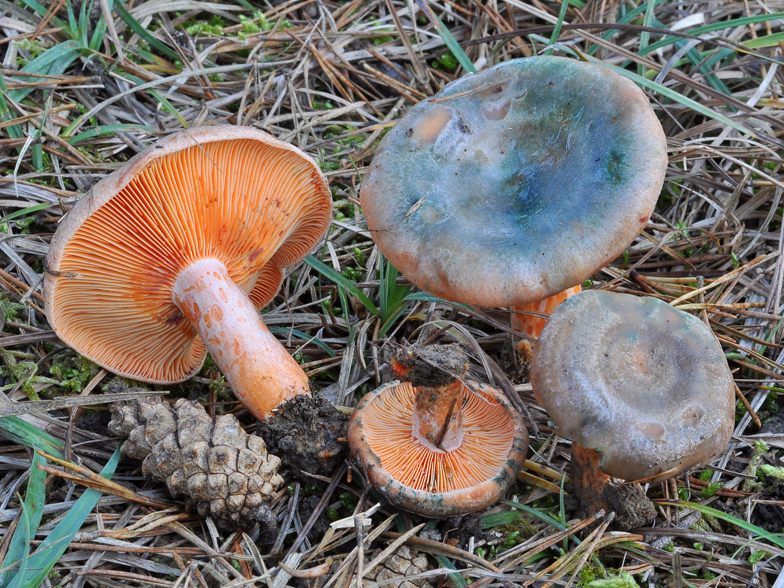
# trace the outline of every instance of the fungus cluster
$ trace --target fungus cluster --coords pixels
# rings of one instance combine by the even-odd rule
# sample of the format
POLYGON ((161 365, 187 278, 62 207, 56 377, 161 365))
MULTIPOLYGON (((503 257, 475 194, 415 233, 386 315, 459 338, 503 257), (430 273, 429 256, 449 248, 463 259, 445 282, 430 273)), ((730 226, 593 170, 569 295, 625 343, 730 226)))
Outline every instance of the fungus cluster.
MULTIPOLYGON (((531 370, 536 396, 557 423, 560 433, 574 441, 573 467, 576 491, 602 495, 609 479, 593 463, 612 476, 653 481, 670 477, 715 455, 726 445, 732 421, 732 378, 713 334, 697 320, 655 300, 615 299, 611 293, 579 293, 581 283, 623 252, 647 223, 662 187, 667 161, 665 133, 642 91, 629 80, 604 67, 559 57, 512 60, 449 84, 433 98, 419 103, 383 138, 363 184, 361 201, 370 232, 384 255, 417 287, 450 301, 549 314, 566 301, 545 326, 544 318, 514 313, 511 326, 531 338, 539 337, 531 370), (596 391, 592 378, 602 372, 596 391)), ((403 384, 365 396, 355 416, 350 437, 354 457, 392 501, 406 509, 426 512, 412 501, 442 503, 431 467, 438 460, 409 448, 405 443, 433 444, 426 432, 432 422, 445 452, 457 453, 449 444, 460 424, 460 419, 430 420, 419 396, 453 407, 457 383, 426 396, 420 386, 403 384), (405 453, 373 447, 374 439, 393 436, 405 453), (408 421, 380 415, 411 413, 415 431, 410 433, 408 421), (370 414, 378 421, 379 432, 370 432, 370 414), (428 498, 420 497, 429 484, 435 490, 428 498)), ((613 486, 614 490, 586 508, 594 513, 600 505, 621 512, 635 496, 635 488, 613 486)), ((644 495, 637 494, 641 517, 621 524, 634 527, 654 512, 644 495)))

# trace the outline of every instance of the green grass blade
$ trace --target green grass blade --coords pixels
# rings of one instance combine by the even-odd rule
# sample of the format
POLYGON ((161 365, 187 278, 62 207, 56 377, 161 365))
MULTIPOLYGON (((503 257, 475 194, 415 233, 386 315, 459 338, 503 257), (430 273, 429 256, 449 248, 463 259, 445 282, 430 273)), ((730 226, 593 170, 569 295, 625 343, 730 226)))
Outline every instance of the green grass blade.
POLYGON ((6 568, 15 562, 21 561, 18 573, 7 572, 0 575, 0 588, 4 588, 13 577, 24 574, 23 568, 26 564, 30 546, 30 538, 35 536, 42 517, 45 499, 45 488, 46 472, 40 469, 37 465, 43 465, 47 462, 37 451, 33 456, 30 474, 28 480, 25 500, 23 506, 22 517, 27 520, 27 524, 22 529, 21 520, 12 538, 7 552, 2 564, 2 568, 6 568))
POLYGON ((451 302, 437 297, 426 292, 415 292, 405 296, 404 300, 409 301, 431 302, 447 304, 470 313, 475 314, 477 313, 471 306, 467 304, 451 302))
POLYGON ((337 356, 333 349, 328 346, 325 342, 318 338, 308 335, 308 334, 298 330, 285 327, 276 327, 269 329, 272 334, 280 334, 286 336, 290 334, 303 341, 315 344, 317 346, 323 350, 331 357, 337 356))
MULTIPOLYGON (((81 48, 77 41, 70 40, 59 44, 49 49, 24 66, 15 77, 27 82, 37 82, 37 78, 24 77, 23 73, 30 73, 54 75, 60 75, 78 58, 81 48)), ((36 88, 30 87, 9 91, 9 97, 15 102, 20 102, 36 88)))
MULTIPOLYGON (((688 30, 688 34, 696 36, 706 33, 758 23, 773 20, 784 19, 784 13, 780 13, 764 14, 727 21, 722 21, 688 30)), ((683 38, 671 36, 668 36, 638 51, 638 54, 643 56, 659 48, 673 44, 683 38)))
POLYGON ((750 49, 765 48, 779 45, 779 43, 784 42, 784 32, 780 32, 742 42, 742 44, 750 49))
POLYGON ((376 306, 354 282, 346 278, 342 275, 313 256, 306 256, 303 261, 322 275, 328 279, 343 287, 357 297, 372 315, 379 316, 379 311, 376 306))
MULTIPOLYGON (((33 555, 29 558, 28 569, 24 576, 22 585, 26 588, 36 588, 42 584, 52 568, 62 555, 88 516, 100 499, 102 492, 90 488, 85 491, 73 507, 40 545, 33 555)), ((120 460, 120 446, 116 450, 100 474, 105 478, 110 479, 120 460)))
POLYGON ((179 55, 173 50, 161 42, 139 23, 122 4, 121 2, 117 2, 114 6, 115 11, 130 28, 151 46, 170 58, 175 60, 179 60, 179 55))
POLYGON ((740 124, 725 116, 665 86, 626 70, 622 68, 605 63, 595 58, 582 54, 590 61, 601 64, 612 69, 618 73, 630 79, 639 85, 649 89, 712 119, 716 120, 741 132, 763 141, 778 144, 773 138, 760 136, 757 132, 740 124))
POLYGON ((14 416, 0 418, 0 436, 4 437, 23 445, 40 450, 53 456, 61 458, 64 447, 63 443, 58 439, 39 429, 21 418, 14 416))
MULTIPOLYGON (((653 17, 656 3, 648 1, 643 20, 643 26, 648 27, 652 27, 653 17)), ((641 50, 648 46, 650 38, 650 32, 644 30, 640 35, 639 46, 641 50)), ((646 67, 642 64, 638 64, 638 74, 644 78, 646 74, 646 67)))
POLYGON ((759 539, 765 539, 769 541, 779 548, 784 549, 784 538, 781 533, 777 534, 771 533, 753 524, 713 508, 696 503, 685 501, 662 501, 661 504, 668 504, 674 506, 687 507, 700 512, 725 521, 757 535, 759 539))
POLYGON ((548 48, 545 53, 547 55, 551 55, 553 51, 553 46, 557 41, 565 18, 567 13, 569 1, 567 0, 561 0, 561 6, 558 17, 551 35, 548 48))
POLYGON ((463 68, 468 73, 476 73, 477 71, 473 64, 449 30, 439 18, 432 10, 425 0, 416 0, 417 4, 436 28, 439 35, 463 68))
POLYGON ((88 47, 88 42, 87 35, 90 25, 89 13, 91 12, 92 6, 94 0, 82 0, 80 9, 79 22, 79 38, 83 47, 88 47))
MULTIPOLYGON (((35 0, 22 0, 24 4, 40 15, 42 17, 46 15, 48 11, 47 8, 42 5, 35 0)), ((62 20, 55 16, 50 19, 50 26, 57 27, 65 27, 66 25, 62 20)))
MULTIPOLYGON (((617 21, 620 24, 626 24, 633 20, 648 9, 648 3, 642 3, 636 8, 630 11, 617 21)), ((614 35, 619 32, 619 29, 609 29, 601 35, 604 40, 609 40, 614 35)), ((587 52, 590 55, 594 55, 600 46, 593 43, 589 48, 587 52)), ((656 6, 670 0, 655 0, 654 5, 656 6)))
MULTIPOLYGON (((13 119, 14 117, 11 113, 4 97, 9 94, 5 83, 5 78, 0 70, 0 121, 5 122, 13 119)), ((24 137, 24 135, 19 125, 13 125, 5 128, 10 138, 20 139, 24 137)))
POLYGON ((28 570, 28 566, 30 547, 31 534, 28 514, 24 503, 22 503, 21 508, 22 509, 19 523, 17 529, 22 539, 22 544, 21 559, 19 567, 9 587, 10 588, 34 588, 23 583, 26 574, 28 570))
POLYGON ((134 124, 113 124, 94 128, 79 134, 66 140, 69 144, 74 145, 84 140, 100 136, 116 134, 118 132, 133 130, 145 130, 149 132, 156 133, 157 129, 148 125, 134 124))
MULTIPOLYGON (((454 574, 449 574, 449 577, 458 588, 467 588, 468 584, 461 574, 457 573, 452 573, 454 574)), ((445 556, 441 555, 434 555, 433 557, 438 561, 439 565, 443 568, 456 570, 456 568, 445 556)))
POLYGON ((385 336, 388 331, 395 325, 398 319, 407 309, 407 305, 400 305, 384 322, 382 326, 379 330, 379 337, 385 336))
POLYGON ((524 516, 518 511, 513 510, 489 515, 481 517, 482 527, 486 529, 498 526, 517 524, 524 516))
POLYGON ((564 530, 566 527, 557 520, 542 512, 526 505, 508 500, 503 500, 504 503, 514 508, 528 513, 536 517, 557 529, 558 530, 564 530))
POLYGON ((79 28, 76 16, 73 7, 73 0, 67 0, 67 9, 69 20, 70 29, 74 39, 78 35, 79 28))
POLYGON ((11 220, 19 217, 26 216, 33 213, 41 211, 53 206, 53 203, 45 202, 40 204, 24 208, 11 213, 1 218, 0 217, 0 222, 11 220))

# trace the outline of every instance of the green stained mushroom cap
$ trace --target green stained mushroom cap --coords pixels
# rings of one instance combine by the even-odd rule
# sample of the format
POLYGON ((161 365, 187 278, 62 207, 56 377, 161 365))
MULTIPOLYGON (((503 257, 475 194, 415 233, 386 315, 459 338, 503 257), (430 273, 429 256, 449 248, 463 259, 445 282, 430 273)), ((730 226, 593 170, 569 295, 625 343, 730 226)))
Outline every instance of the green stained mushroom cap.
POLYGON ((596 450, 599 455, 599 467, 606 474, 629 481, 657 481, 673 477, 690 468, 706 462, 722 452, 730 440, 734 422, 734 382, 721 347, 709 328, 700 320, 657 299, 602 291, 587 291, 567 299, 551 315, 536 344, 531 369, 531 383, 538 402, 550 415, 562 436, 583 447, 596 450))
POLYGON ((416 104, 382 140, 361 191, 361 203, 374 239, 391 262, 419 288, 446 299, 487 306, 513 306, 538 301, 582 282, 623 252, 645 226, 660 192, 667 162, 666 143, 662 128, 642 91, 630 81, 606 67, 554 56, 513 60, 449 84, 434 97, 416 104))

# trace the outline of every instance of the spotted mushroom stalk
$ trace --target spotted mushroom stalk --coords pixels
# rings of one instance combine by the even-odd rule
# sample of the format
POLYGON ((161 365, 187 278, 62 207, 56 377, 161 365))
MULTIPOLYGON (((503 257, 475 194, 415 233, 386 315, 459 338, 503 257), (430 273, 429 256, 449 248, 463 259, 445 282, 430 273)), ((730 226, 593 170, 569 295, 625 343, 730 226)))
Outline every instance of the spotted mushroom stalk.
POLYGON ((601 509, 616 511, 618 524, 628 529, 652 521, 655 511, 642 492, 631 485, 615 484, 612 478, 634 482, 658 482, 672 478, 721 454, 730 440, 734 422, 734 382, 722 350, 711 330, 700 320, 657 299, 603 291, 590 290, 567 299, 554 312, 541 333, 533 354, 531 383, 538 402, 552 418, 560 435, 572 441, 572 477, 577 497, 589 515, 601 509))
MULTIPOLYGON (((325 232, 331 219, 331 195, 319 167, 298 149, 254 128, 214 126, 193 129, 164 138, 94 186, 66 216, 52 240, 44 283, 47 317, 58 336, 87 358, 126 378, 161 384, 185 381, 199 372, 208 350, 242 403, 261 421, 270 421, 286 402, 311 401, 308 377, 261 320, 258 309, 269 302, 281 286, 284 268, 306 256, 325 232)), ((338 451, 336 443, 317 448, 319 458, 338 451)))
POLYGON ((391 362, 394 371, 404 382, 383 387, 366 395, 357 406, 350 422, 348 436, 354 463, 363 471, 370 482, 394 505, 409 511, 431 517, 445 517, 477 511, 496 502, 514 481, 525 460, 529 437, 520 416, 500 391, 490 386, 464 379, 468 363, 465 354, 455 346, 433 345, 419 349, 403 349, 391 362))

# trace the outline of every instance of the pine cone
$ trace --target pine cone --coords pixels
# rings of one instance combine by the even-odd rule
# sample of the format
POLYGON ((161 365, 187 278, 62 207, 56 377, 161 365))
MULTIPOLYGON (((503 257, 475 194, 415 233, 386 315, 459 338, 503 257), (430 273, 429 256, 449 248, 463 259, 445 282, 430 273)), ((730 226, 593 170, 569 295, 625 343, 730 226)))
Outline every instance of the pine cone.
MULTIPOLYGON (((433 588, 432 584, 426 579, 407 580, 407 577, 419 574, 433 568, 429 564, 425 555, 413 551, 403 544, 391 555, 366 575, 363 579, 363 586, 390 579, 399 579, 399 581, 384 585, 390 588, 433 588)), ((367 564, 382 551, 377 549, 368 559, 367 564)))
POLYGON ((267 504, 273 493, 284 483, 277 471, 280 461, 278 457, 267 453, 264 442, 260 437, 247 434, 233 415, 223 415, 212 421, 199 403, 180 399, 173 407, 156 396, 131 403, 117 403, 111 406, 112 420, 107 426, 112 434, 129 437, 121 450, 123 455, 142 460, 143 474, 165 483, 173 496, 184 495, 193 499, 200 516, 210 516, 223 528, 247 529, 260 522, 262 534, 275 532, 275 518, 267 504))

